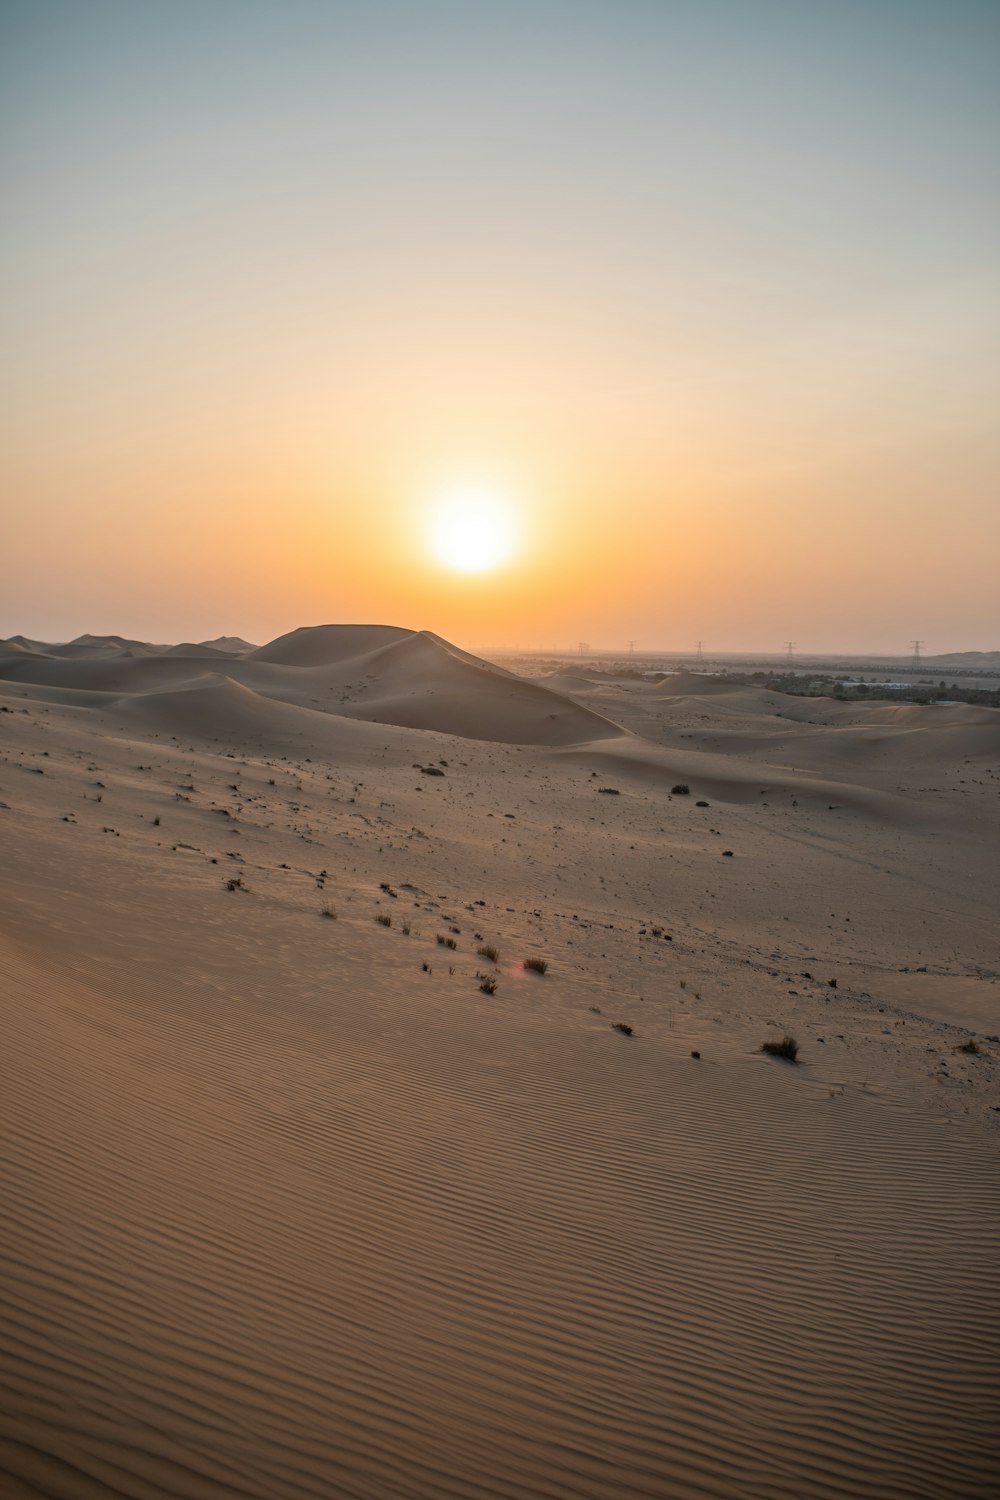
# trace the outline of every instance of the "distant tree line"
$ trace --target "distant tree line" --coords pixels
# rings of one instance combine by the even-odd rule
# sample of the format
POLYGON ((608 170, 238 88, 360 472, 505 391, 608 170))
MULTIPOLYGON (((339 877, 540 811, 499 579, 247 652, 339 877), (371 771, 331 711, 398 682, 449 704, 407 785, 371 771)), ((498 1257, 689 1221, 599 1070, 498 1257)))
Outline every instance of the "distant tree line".
POLYGON ((991 707, 1000 707, 1000 688, 966 687, 940 679, 936 684, 926 680, 903 685, 889 684, 875 680, 853 679, 843 675, 778 673, 757 671, 752 673, 732 673, 718 679, 734 685, 746 684, 749 680, 771 690, 794 696, 828 696, 844 701, 873 698, 920 704, 931 704, 942 700, 991 707))

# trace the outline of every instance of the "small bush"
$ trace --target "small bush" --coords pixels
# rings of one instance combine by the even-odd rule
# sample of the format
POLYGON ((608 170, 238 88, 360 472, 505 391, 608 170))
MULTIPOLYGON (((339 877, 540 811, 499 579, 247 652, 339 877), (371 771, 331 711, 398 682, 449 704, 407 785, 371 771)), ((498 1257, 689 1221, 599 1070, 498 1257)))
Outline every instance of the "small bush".
POLYGON ((378 913, 375 917, 376 923, 387 928, 391 927, 392 923, 392 917, 388 914, 378 913))
POLYGON ((970 1038, 956 1049, 959 1052, 971 1055, 979 1055, 981 1050, 978 1044, 975 1040, 970 1038))
POLYGON ((797 1061, 799 1047, 797 1042, 791 1035, 785 1035, 781 1040, 767 1040, 762 1044, 761 1051, 766 1054, 784 1059, 793 1063, 797 1061))
POLYGON ((337 912, 331 905, 325 905, 321 911, 321 917, 328 919, 335 920, 337 917, 337 912))
POLYGON ((153 825, 158 827, 161 824, 161 820, 158 814, 153 820, 153 825))
POLYGON ((451 950, 457 950, 457 944, 455 939, 440 933, 435 936, 437 944, 451 950))
POLYGON ((497 981, 494 977, 484 975, 480 976, 480 991, 488 995, 492 995, 496 992, 497 986, 497 981))
POLYGON ((672 795, 690 795, 690 789, 687 784, 679 783, 673 786, 671 790, 672 795))
POLYGON ((547 971, 548 965, 548 961, 544 959, 535 957, 531 957, 523 960, 523 965, 524 969, 538 974, 544 976, 547 971))
POLYGON ((612 1029, 621 1034, 627 1036, 633 1035, 633 1028, 629 1024, 620 1022, 612 1024, 612 1029))
POLYGON ((598 787, 598 792, 602 794, 613 795, 620 795, 619 789, 612 787, 598 787))
POLYGON ((499 955, 499 951, 494 945, 488 944, 483 944, 477 948, 477 955, 485 958, 494 963, 498 961, 499 955))

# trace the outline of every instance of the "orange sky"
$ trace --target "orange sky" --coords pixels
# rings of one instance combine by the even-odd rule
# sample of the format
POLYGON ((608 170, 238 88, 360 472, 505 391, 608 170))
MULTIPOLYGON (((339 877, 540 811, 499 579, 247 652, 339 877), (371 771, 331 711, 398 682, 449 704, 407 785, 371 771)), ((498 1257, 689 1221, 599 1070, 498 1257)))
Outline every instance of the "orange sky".
POLYGON ((593 644, 687 649, 699 637, 716 650, 904 650, 915 635, 932 651, 998 647, 998 115, 990 61, 1000 41, 1000 12, 971 0, 809 8, 780 3, 456 4, 125 6, 44 1, 7 7, 3 39, 4 579, 0 631, 63 639, 89 629, 167 640, 235 632, 260 641, 301 623, 353 619, 428 627, 466 646, 593 644), (444 569, 427 548, 427 516, 438 496, 465 485, 510 496, 522 542, 505 567, 471 576, 444 569))

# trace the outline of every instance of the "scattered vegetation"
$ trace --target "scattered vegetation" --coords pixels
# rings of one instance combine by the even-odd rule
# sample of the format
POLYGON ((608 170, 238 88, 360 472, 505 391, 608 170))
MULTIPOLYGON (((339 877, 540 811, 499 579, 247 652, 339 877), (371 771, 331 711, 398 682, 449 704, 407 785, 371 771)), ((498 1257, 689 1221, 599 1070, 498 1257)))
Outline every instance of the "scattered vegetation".
POLYGON ((671 789, 672 795, 690 795, 690 789, 688 785, 683 783, 677 783, 671 789))
POLYGON ((761 1051, 766 1054, 784 1059, 793 1063, 797 1061, 799 1047, 795 1038, 787 1034, 779 1040, 769 1039, 762 1044, 761 1051))
POLYGON ((442 777, 445 775, 445 771, 435 766, 420 767, 422 774, 437 777, 442 777))
POLYGON ((331 905, 327 904, 321 909, 321 917, 334 920, 337 918, 337 912, 331 905))
POLYGON ((498 962, 499 955, 499 951, 494 945, 488 944, 483 944, 476 949, 478 956, 483 957, 494 963, 498 962))
POLYGON ((229 892, 240 890, 246 890, 247 888, 244 884, 240 876, 228 878, 226 884, 226 888, 229 892))
POLYGON ((631 1025, 622 1022, 612 1023, 612 1029, 621 1034, 627 1036, 633 1035, 633 1029, 631 1025))
POLYGON ((436 939, 437 944, 451 950, 457 950, 457 945, 455 939, 444 934, 438 933, 436 939))
POLYGON ((392 924, 392 918, 390 914, 384 913, 378 913, 375 917, 376 923, 386 928, 390 928, 392 924))
POLYGON ((476 975, 480 980, 480 991, 488 995, 492 995, 496 992, 497 986, 497 981, 494 977, 487 975, 476 975))
POLYGON ((602 794, 616 795, 620 795, 619 789, 612 787, 598 787, 598 792, 602 794))
POLYGON ((958 1052, 971 1055, 979 1055, 981 1050, 975 1039, 970 1038, 956 1049, 958 1052))
POLYGON ((544 959, 535 957, 529 957, 523 961, 523 969, 545 976, 548 966, 548 961, 544 959))

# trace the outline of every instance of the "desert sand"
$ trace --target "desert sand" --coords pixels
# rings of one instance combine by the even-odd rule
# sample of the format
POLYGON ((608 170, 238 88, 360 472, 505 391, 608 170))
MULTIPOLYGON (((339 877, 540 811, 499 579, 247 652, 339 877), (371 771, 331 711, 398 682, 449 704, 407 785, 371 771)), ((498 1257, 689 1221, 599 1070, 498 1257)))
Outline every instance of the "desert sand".
POLYGON ((254 648, 234 637, 174 647, 101 636, 58 647, 20 637, 0 645, 0 992, 3 1016, 0 1235, 0 1490, 10 1498, 252 1500, 701 1497, 949 1497, 994 1496, 1000 1467, 1000 711, 792 698, 688 675, 653 684, 572 673, 530 682, 423 632, 384 626, 322 626, 254 648), (761 1043, 790 1033, 800 1044, 796 1065, 762 1054, 761 1043))

